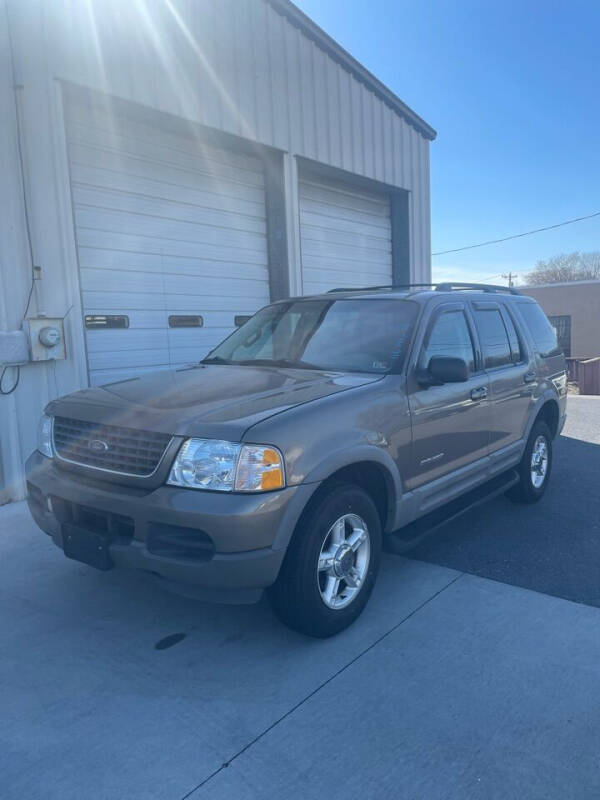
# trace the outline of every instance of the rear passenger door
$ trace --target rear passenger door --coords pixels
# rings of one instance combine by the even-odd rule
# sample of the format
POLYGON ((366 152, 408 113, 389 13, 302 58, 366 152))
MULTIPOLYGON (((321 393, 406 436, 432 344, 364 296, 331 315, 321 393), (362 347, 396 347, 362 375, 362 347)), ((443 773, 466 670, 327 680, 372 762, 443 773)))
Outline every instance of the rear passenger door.
POLYGON ((472 311, 476 326, 484 369, 489 378, 490 422, 489 450, 491 454, 518 441, 523 436, 533 398, 536 373, 525 344, 524 337, 518 333, 513 316, 505 305, 497 302, 472 302, 472 311))
POLYGON ((432 311, 420 340, 416 342, 408 373, 408 394, 411 416, 413 442, 410 474, 405 477, 406 488, 412 489, 441 477, 454 470, 467 465, 487 455, 489 420, 487 375, 478 367, 472 326, 464 301, 440 304, 432 311), (466 382, 424 386, 419 380, 419 375, 425 372, 432 356, 449 356, 461 358, 467 362, 471 376, 466 382))

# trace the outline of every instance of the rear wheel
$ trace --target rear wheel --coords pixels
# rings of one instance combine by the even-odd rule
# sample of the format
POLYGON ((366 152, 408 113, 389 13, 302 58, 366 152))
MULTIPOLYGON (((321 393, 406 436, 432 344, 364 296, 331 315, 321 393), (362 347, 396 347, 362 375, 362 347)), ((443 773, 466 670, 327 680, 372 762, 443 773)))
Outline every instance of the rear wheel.
POLYGON ((331 491, 317 499, 310 507, 295 532, 277 581, 267 592, 276 614, 285 624, 305 634, 323 638, 331 636, 346 628, 360 615, 368 600, 376 579, 381 553, 381 526, 377 509, 368 494, 359 487, 347 484, 334 486, 331 491))
POLYGON ((519 465, 518 470, 520 479, 518 483, 507 492, 508 497, 515 502, 530 503, 537 502, 543 495, 546 489, 552 468, 552 437, 549 427, 542 419, 533 424, 522 459, 519 465))

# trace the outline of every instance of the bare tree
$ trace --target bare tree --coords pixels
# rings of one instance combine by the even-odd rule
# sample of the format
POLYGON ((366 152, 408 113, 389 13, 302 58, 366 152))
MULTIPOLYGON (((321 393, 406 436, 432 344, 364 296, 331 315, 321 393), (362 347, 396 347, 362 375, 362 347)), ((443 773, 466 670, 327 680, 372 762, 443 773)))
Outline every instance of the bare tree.
POLYGON ((526 275, 527 282, 534 285, 563 282, 585 280, 600 279, 600 251, 586 253, 576 252, 565 254, 560 254, 549 259, 538 261, 532 271, 526 275))

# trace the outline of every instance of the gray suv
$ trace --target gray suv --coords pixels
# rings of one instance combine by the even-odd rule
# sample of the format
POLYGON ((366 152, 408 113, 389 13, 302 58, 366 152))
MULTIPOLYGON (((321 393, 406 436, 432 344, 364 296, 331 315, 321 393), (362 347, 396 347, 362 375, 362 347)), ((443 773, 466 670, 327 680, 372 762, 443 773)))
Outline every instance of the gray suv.
POLYGON ((166 587, 209 600, 252 603, 266 589, 278 617, 295 629, 321 638, 335 634, 353 622, 367 603, 376 578, 383 544, 401 553, 437 525, 492 494, 505 491, 512 500, 531 503, 541 499, 552 467, 552 443, 565 422, 567 384, 564 360, 554 330, 535 301, 505 288, 464 283, 334 291, 323 295, 291 299, 266 306, 220 344, 199 364, 84 390, 51 402, 40 423, 38 448, 27 461, 29 507, 36 522, 68 556, 101 569, 128 567, 148 572, 166 587))

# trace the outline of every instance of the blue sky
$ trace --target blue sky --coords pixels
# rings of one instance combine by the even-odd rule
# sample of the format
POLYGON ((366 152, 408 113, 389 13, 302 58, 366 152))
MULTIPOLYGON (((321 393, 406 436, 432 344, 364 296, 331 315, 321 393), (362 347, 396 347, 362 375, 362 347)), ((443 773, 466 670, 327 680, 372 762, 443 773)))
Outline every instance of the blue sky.
MULTIPOLYGON (((508 235, 600 211, 600 2, 596 0, 453 0, 295 0, 303 10, 438 131, 438 139, 431 144, 432 248, 435 252, 508 235)), ((433 258, 433 278, 482 279, 511 270, 521 277, 540 259, 575 250, 600 250, 600 217, 556 230, 463 253, 433 258)))

